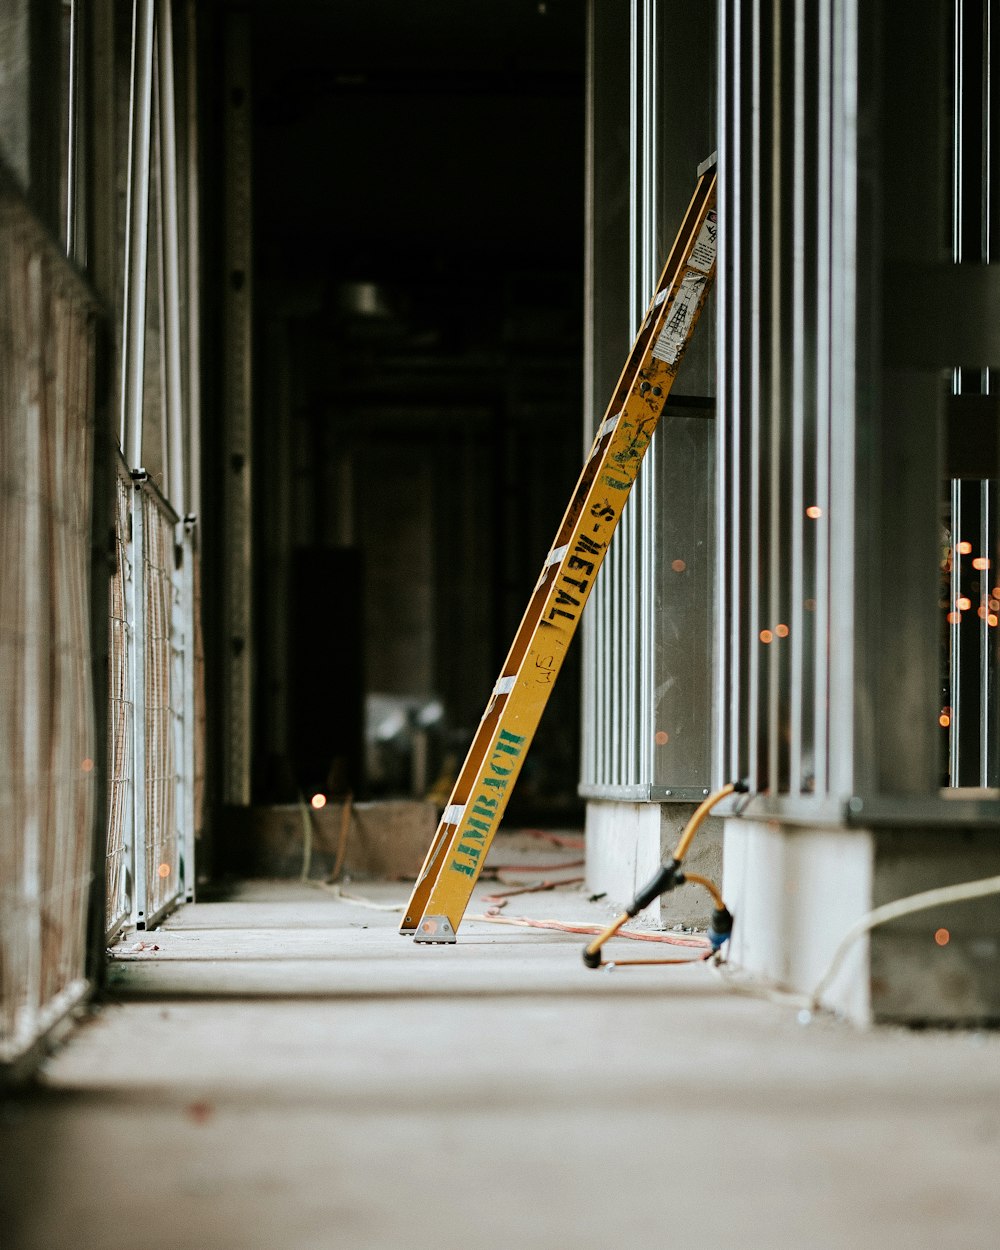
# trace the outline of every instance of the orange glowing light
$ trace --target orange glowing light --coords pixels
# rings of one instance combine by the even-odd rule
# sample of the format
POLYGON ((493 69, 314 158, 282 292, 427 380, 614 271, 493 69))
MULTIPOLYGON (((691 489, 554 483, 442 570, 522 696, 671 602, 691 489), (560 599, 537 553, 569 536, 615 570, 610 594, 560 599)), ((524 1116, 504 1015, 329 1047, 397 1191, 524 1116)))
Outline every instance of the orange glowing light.
POLYGON ((985 620, 987 616, 987 608, 981 605, 977 610, 977 614, 980 619, 985 620))
POLYGON ((996 613, 989 613, 987 620, 988 626, 992 627, 996 627, 1000 618, 996 613))
POLYGON ((760 632, 760 641, 765 644, 770 644, 773 640, 773 633, 769 630, 765 629, 760 632))
POLYGON ((988 600, 988 606, 991 611, 1000 611, 1000 599, 991 596, 988 600))
POLYGON ((661 730, 656 732, 654 738, 656 744, 661 746, 667 744, 669 740, 669 734, 665 731, 661 730))
POLYGON ((165 879, 171 874, 171 866, 167 863, 162 863, 158 866, 157 873, 160 878, 165 879))
POLYGON ((325 807, 327 801, 325 795, 318 793, 313 795, 310 801, 313 808, 319 810, 325 807))
POLYGON ((942 713, 939 717, 939 725, 943 728, 949 728, 951 721, 951 717, 946 713, 942 713))
POLYGON ((94 761, 90 758, 84 758, 81 763, 81 770, 86 773, 93 771, 94 767, 94 761))
POLYGON ((777 624, 775 631, 779 638, 786 638, 789 634, 789 627, 785 624, 777 624))
POLYGON ((950 940, 950 932, 945 928, 938 928, 934 934, 934 942, 940 947, 946 946, 950 940))
POLYGON ((804 606, 806 610, 811 612, 816 610, 816 600, 811 598, 804 600, 804 606))
POLYGON ((968 541, 961 541, 956 546, 956 550, 961 554, 970 554, 972 550, 972 544, 968 541))
POLYGON ((985 557, 975 557, 972 562, 973 568, 977 570, 984 570, 990 568, 990 560, 985 557))
POLYGON ((812 505, 806 508, 806 515, 811 519, 818 519, 823 516, 822 508, 816 505, 812 505))
POLYGON ((947 614, 947 622, 950 624, 957 624, 961 622, 962 616, 961 612, 957 611, 952 611, 947 614))
POLYGON ((682 559, 675 559, 671 565, 672 570, 677 573, 683 573, 686 569, 686 562, 682 559))
POLYGON ((955 606, 962 611, 968 611, 971 607, 971 600, 968 598, 963 596, 958 599, 955 606))

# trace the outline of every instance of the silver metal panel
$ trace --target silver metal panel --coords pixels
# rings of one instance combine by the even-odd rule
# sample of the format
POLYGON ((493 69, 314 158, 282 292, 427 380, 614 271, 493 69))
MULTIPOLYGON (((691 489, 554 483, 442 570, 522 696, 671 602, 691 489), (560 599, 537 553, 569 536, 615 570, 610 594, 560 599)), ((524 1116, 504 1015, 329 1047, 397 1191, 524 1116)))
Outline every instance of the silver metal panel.
POLYGON ((645 776, 653 785, 673 789, 711 786, 712 738, 712 643, 715 608, 714 479, 715 421, 705 414, 687 417, 672 415, 662 423, 655 436, 660 454, 651 466, 661 507, 656 536, 652 601, 656 629, 653 638, 652 706, 642 723, 653 765, 645 776))
MULTIPOLYGON (((947 582, 942 625, 949 660, 941 691, 940 722, 945 743, 942 753, 948 783, 953 787, 996 786, 1000 773, 997 687, 1000 598, 997 594, 999 540, 996 480, 951 480, 946 499, 948 550, 944 559, 947 582)), ((979 8, 955 3, 953 73, 956 84, 952 102, 952 260, 963 265, 956 273, 962 280, 972 276, 981 284, 993 275, 982 268, 993 259, 997 209, 992 177, 996 161, 996 130, 992 115, 992 54, 997 51, 996 5, 988 0, 979 8)), ((995 393, 995 373, 989 368, 955 368, 952 374, 952 393, 965 396, 995 393)), ((976 328, 996 329, 982 299, 968 289, 961 303, 975 310, 976 328)), ((964 348, 970 343, 960 318, 954 328, 964 348)))
MULTIPOLYGON (((720 7, 720 104, 721 230, 717 294, 720 377, 717 534, 719 562, 715 700, 719 719, 715 751, 716 778, 748 774, 755 787, 783 794, 823 796, 828 787, 829 657, 843 663, 849 691, 854 658, 828 628, 831 512, 841 520, 844 590, 837 607, 849 615, 854 542, 850 507, 853 478, 852 381, 853 322, 850 216, 834 209, 851 203, 853 66, 849 53, 850 15, 842 5, 836 26, 831 0, 815 6, 745 0, 720 7), (834 410, 842 459, 842 505, 834 509, 830 497, 830 432, 834 410), (836 119, 842 159, 833 186, 833 133, 836 119), (835 27, 841 63, 835 66, 835 27), (832 390, 840 382, 835 408, 832 390)), ((846 700, 848 738, 853 703, 846 700)))
MULTIPOLYGON (((833 793, 846 794, 853 792, 855 749, 854 719, 856 690, 853 645, 855 625, 855 495, 854 491, 855 447, 855 288, 856 280, 857 14, 854 0, 833 0, 829 83, 831 108, 830 183, 830 352, 830 554, 829 611, 826 620, 829 643, 829 716, 827 738, 830 764, 827 784, 833 793)), ((864 681, 857 692, 864 695, 864 681)))

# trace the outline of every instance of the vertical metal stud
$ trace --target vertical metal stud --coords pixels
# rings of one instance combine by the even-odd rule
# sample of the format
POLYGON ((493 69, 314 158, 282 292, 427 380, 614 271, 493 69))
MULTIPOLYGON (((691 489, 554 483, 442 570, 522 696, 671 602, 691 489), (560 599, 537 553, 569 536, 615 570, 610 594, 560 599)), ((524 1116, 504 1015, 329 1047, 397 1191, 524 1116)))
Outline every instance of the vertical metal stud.
POLYGON ((132 696, 133 708, 132 862, 133 866, 132 923, 138 929, 145 929, 150 909, 146 843, 147 809, 146 728, 146 653, 147 621, 145 599, 145 517, 139 480, 135 478, 131 494, 132 574, 130 587, 133 649, 131 670, 133 686, 132 696))
POLYGON ((143 421, 143 386, 144 372, 152 104, 154 23, 153 0, 133 0, 132 79, 129 118, 129 167, 127 187, 125 281, 124 291, 120 429, 120 439, 130 470, 141 468, 143 421))
POLYGON ((251 341, 252 297, 250 69, 250 15, 244 11, 229 11, 225 18, 224 121, 225 178, 224 409, 223 517, 225 551, 223 581, 226 678, 222 711, 224 752, 223 799, 234 806, 250 803, 252 624, 252 534, 251 511, 252 454, 251 405, 252 384, 251 341))

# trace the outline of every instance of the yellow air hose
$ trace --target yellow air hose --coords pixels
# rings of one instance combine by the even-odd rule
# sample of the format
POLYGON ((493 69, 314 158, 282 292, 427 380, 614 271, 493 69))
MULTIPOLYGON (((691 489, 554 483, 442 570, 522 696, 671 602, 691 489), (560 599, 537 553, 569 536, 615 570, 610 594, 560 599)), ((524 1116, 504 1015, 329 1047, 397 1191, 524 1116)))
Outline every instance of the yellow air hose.
MULTIPOLYGON (((710 948, 700 959, 710 958, 727 941, 732 929, 732 916, 726 907, 720 891, 710 879, 692 874, 684 874, 682 870, 683 861, 700 826, 714 807, 733 793, 747 793, 748 782, 730 782, 703 800, 687 823, 672 857, 636 895, 629 907, 605 930, 586 946, 583 953, 583 960, 587 967, 595 969, 604 966, 600 950, 631 919, 662 894, 685 882, 700 885, 709 892, 715 905, 708 933, 710 948)), ((614 965, 691 962, 700 960, 617 960, 614 965)))

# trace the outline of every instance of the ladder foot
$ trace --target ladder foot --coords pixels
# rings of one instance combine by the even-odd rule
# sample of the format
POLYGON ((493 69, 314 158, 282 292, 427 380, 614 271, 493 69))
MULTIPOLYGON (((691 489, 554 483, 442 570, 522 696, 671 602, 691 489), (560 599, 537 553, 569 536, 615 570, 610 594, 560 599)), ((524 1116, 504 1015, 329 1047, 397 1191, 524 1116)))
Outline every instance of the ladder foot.
POLYGON ((444 916, 425 916, 421 921, 414 932, 414 942, 421 944, 454 944, 456 940, 456 932, 450 921, 444 916))

